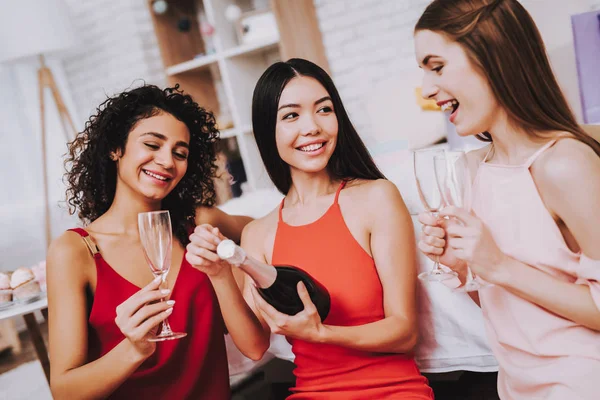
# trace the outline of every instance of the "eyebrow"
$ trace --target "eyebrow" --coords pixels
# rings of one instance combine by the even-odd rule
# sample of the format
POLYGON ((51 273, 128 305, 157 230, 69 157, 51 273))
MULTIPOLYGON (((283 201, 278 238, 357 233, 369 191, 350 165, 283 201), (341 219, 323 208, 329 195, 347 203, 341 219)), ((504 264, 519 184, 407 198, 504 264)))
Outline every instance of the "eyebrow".
MULTIPOLYGON (((160 133, 154 132, 146 132, 140 136, 142 136, 142 137, 147 135, 152 136, 164 141, 168 138, 164 135, 160 133)), ((183 141, 178 141, 177 143, 176 141, 176 146, 179 146, 189 149, 189 144, 183 141)))
MULTIPOLYGON (((277 111, 279 111, 283 109, 284 108, 299 108, 300 106, 299 104, 291 103, 289 104, 285 104, 279 107, 277 111)), ((328 101, 332 101, 331 97, 330 96, 326 96, 314 102, 314 105, 317 105, 321 103, 330 100, 328 101)))

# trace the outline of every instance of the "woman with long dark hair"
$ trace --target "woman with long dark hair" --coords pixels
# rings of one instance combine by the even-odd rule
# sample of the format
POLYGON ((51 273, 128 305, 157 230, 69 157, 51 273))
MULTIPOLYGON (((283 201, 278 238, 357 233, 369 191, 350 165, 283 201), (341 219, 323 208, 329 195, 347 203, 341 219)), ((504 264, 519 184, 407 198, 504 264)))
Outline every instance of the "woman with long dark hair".
POLYGON ((430 257, 440 256, 440 262, 456 270, 464 282, 466 265, 489 285, 478 291, 489 339, 499 364, 498 391, 502 399, 597 399, 597 386, 594 377, 600 376, 600 247, 597 242, 600 232, 600 212, 596 204, 600 194, 600 145, 579 127, 552 72, 541 37, 531 17, 517 0, 435 0, 428 6, 415 27, 415 41, 418 63, 424 69, 423 95, 449 111, 449 118, 460 136, 477 135, 491 144, 467 155, 473 178, 469 210, 447 207, 440 215, 453 218, 445 222, 424 214, 419 219, 426 225, 418 247, 430 257))
POLYGON ((295 358, 296 386, 290 399, 432 399, 432 393, 425 378, 419 373, 411 354, 417 340, 415 243, 411 218, 397 189, 377 168, 351 122, 331 78, 317 65, 301 58, 273 64, 262 75, 255 88, 252 109, 254 135, 266 169, 274 184, 285 196, 280 206, 264 217, 249 224, 242 234, 242 246, 255 258, 271 264, 292 265, 304 269, 327 288, 331 297, 331 309, 325 321, 321 320, 303 285, 297 287, 306 309, 293 316, 279 313, 259 296, 248 278, 244 287, 245 297, 260 319, 266 331, 285 335, 291 343, 295 358))
POLYGON ((245 302, 229 267, 221 263, 206 263, 197 244, 208 231, 221 239, 225 235, 239 241, 242 228, 251 218, 230 216, 211 207, 214 203, 215 144, 218 134, 213 116, 176 87, 162 90, 149 84, 116 95, 102 103, 70 146, 67 162, 68 202, 87 226, 66 231, 53 242, 48 253, 47 262, 51 367, 51 388, 55 398, 163 398, 230 399, 228 368, 224 337, 226 328, 243 354, 259 360, 268 346, 268 338, 255 315, 245 302), (172 220, 173 239, 171 267, 167 277, 167 288, 159 288, 160 280, 154 279, 143 253, 137 226, 138 213, 168 209, 172 220), (159 324, 168 316, 173 330, 188 333, 186 338, 158 343, 150 341, 159 324))

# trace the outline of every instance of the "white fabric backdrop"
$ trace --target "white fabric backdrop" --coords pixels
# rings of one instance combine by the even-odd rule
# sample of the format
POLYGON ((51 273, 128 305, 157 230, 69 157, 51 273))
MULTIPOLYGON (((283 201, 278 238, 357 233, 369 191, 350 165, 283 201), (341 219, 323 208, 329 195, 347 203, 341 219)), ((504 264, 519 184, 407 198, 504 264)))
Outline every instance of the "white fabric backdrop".
MULTIPOLYGON (((19 266, 29 266, 45 258, 46 250, 44 219, 44 212, 41 141, 41 133, 37 79, 37 60, 9 65, 0 65, 0 85, 2 92, 0 99, 0 181, 2 185, 0 192, 0 270, 13 270, 19 266)), ((63 156, 66 152, 66 140, 50 90, 46 90, 46 115, 48 168, 53 238, 75 224, 77 219, 68 215, 64 201, 65 188, 62 182, 63 168, 63 156)), ((58 60, 49 60, 48 64, 52 69, 60 91, 74 121, 79 121, 75 113, 62 68, 58 60)))

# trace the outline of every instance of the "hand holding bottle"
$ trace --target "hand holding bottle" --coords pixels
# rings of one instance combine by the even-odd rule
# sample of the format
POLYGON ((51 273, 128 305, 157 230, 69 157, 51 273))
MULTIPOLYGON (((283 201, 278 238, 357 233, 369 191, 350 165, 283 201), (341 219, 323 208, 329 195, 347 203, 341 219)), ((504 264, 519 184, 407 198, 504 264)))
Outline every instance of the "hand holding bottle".
POLYGON ((272 333, 283 335, 289 338, 298 339, 314 342, 321 342, 325 329, 315 305, 312 301, 306 287, 302 282, 298 282, 297 287, 298 294, 304 306, 304 310, 295 315, 291 316, 280 312, 264 300, 254 286, 251 290, 254 302, 257 309, 260 313, 264 320, 269 326, 272 333))
POLYGON ((221 259, 216 253, 217 245, 222 241, 227 239, 219 232, 219 229, 208 224, 203 224, 196 227, 194 231, 190 236, 190 242, 186 248, 186 260, 195 268, 205 273, 211 278, 218 277, 225 271, 230 271, 229 264, 221 259))

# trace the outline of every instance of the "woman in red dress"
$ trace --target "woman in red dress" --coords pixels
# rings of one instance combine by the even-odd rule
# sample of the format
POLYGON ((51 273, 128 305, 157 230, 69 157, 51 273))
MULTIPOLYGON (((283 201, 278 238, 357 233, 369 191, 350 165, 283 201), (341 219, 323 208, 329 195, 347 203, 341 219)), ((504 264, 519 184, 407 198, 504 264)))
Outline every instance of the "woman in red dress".
POLYGON ((305 304, 305 310, 292 317, 279 313, 259 296, 248 279, 245 286, 245 297, 255 310, 266 330, 286 336, 291 343, 295 358, 296 385, 291 399, 331 400, 372 399, 432 399, 432 391, 416 366, 411 353, 417 339, 415 242, 411 218, 396 187, 380 173, 351 123, 331 78, 319 67, 307 60, 294 59, 272 65, 258 81, 253 98, 253 131, 266 169, 275 185, 286 196, 280 206, 264 217, 250 223, 243 232, 242 245, 255 259, 274 264, 291 265, 304 269, 327 288, 331 297, 331 309, 326 319, 322 322, 303 285, 299 285, 298 291, 305 304))
POLYGON ((116 398, 230 399, 227 360, 223 335, 226 329, 242 353, 253 359, 260 359, 268 346, 268 339, 257 318, 244 301, 231 271, 222 264, 192 265, 185 256, 190 234, 196 225, 211 224, 215 235, 222 237, 220 231, 236 241, 249 218, 229 216, 211 207, 215 200, 213 181, 215 166, 214 144, 218 136, 213 115, 200 107, 176 87, 163 90, 148 85, 125 92, 105 101, 87 123, 85 128, 70 145, 67 172, 69 205, 78 212, 87 227, 67 231, 52 243, 47 258, 51 368, 51 388, 55 398, 116 398), (137 226, 137 213, 169 209, 173 231, 172 266, 167 277, 168 289, 160 289, 144 257, 137 226), (172 330, 187 333, 185 338, 156 343, 147 340, 168 315, 172 330))

